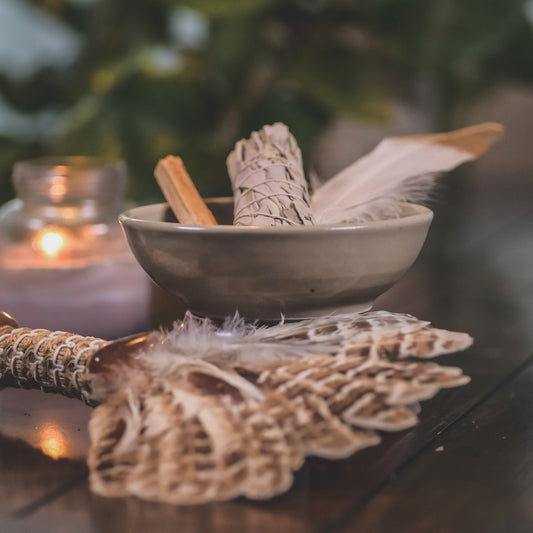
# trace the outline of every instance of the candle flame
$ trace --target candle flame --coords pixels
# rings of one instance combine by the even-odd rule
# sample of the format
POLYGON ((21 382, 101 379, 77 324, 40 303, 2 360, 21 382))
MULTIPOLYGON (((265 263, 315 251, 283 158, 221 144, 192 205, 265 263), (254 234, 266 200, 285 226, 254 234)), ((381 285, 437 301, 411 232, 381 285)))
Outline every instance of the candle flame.
POLYGON ((68 239, 64 231, 58 228, 45 228, 38 233, 34 241, 35 247, 46 256, 52 258, 57 257, 61 251, 65 248, 68 239))

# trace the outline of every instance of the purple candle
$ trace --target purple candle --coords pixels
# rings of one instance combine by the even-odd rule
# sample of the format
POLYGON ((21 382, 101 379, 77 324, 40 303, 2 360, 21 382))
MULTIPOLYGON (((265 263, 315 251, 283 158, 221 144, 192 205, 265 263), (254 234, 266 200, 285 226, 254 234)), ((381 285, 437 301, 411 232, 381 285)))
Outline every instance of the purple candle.
POLYGON ((123 197, 126 180, 124 164, 86 158, 67 158, 60 161, 38 160, 19 163, 15 166, 14 183, 19 197, 5 205, 0 211, 0 308, 15 317, 21 325, 36 328, 56 329, 105 338, 112 338, 140 331, 147 328, 150 290, 149 280, 130 252, 117 220, 118 214, 124 209, 123 197))

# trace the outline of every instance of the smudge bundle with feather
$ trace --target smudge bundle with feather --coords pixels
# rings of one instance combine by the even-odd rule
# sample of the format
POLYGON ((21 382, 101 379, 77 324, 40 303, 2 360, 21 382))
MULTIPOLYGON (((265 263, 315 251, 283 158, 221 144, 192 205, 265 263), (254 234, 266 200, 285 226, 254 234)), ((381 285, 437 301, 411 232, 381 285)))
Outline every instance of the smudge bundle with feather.
POLYGON ((208 320, 189 315, 152 349, 138 356, 134 369, 124 367, 114 380, 105 385, 106 402, 95 410, 89 427, 93 444, 89 458, 91 487, 100 494, 107 496, 135 495, 145 499, 181 504, 199 503, 242 496, 264 499, 287 490, 291 485, 294 471, 300 467, 307 455, 341 459, 380 441, 378 431, 396 431, 410 427, 418 422, 412 405, 433 396, 441 389, 465 384, 469 381, 459 368, 445 367, 426 360, 441 354, 464 350, 473 341, 468 335, 437 329, 411 316, 378 311, 364 314, 322 318, 270 327, 254 327, 235 317, 220 328, 208 320))

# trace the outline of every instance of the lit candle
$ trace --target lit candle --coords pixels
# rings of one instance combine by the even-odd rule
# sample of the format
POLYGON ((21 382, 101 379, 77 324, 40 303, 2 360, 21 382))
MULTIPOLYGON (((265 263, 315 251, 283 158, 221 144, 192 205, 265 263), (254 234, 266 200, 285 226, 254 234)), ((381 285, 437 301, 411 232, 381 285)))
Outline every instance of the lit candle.
POLYGON ((122 205, 110 195, 123 192, 123 182, 119 188, 110 178, 117 177, 110 170, 84 160, 80 170, 78 161, 69 160, 67 165, 54 165, 48 174, 39 166, 41 181, 31 174, 32 181, 25 175, 15 184, 22 199, 9 202, 0 212, 0 309, 14 316, 22 326, 60 330, 106 338, 113 338, 145 330, 148 326, 150 287, 149 279, 130 252, 117 220, 122 205))
POLYGON ((126 249, 121 256, 104 250, 98 258, 69 258, 61 255, 60 234, 48 233, 41 242, 43 248, 40 258, 34 251, 32 246, 12 246, 4 248, 0 254, 0 307, 16 318, 21 325, 36 328, 56 329, 105 338, 114 338, 146 329, 148 321, 149 295, 149 282, 146 275, 126 249))

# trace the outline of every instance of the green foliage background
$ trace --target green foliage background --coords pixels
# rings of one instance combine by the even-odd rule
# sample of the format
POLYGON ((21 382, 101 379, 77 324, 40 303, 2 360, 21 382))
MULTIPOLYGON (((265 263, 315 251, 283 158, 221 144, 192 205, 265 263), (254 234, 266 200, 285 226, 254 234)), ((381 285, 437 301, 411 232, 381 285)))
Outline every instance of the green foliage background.
POLYGON ((75 31, 82 39, 81 52, 69 68, 47 67, 17 81, 0 72, 0 93, 13 109, 29 113, 49 109, 61 114, 61 131, 26 142, 4 136, 0 141, 0 202, 13 196, 10 181, 11 166, 16 160, 47 154, 81 154, 123 158, 131 173, 131 195, 141 201, 155 200, 160 196, 152 174, 157 159, 170 153, 181 155, 203 195, 223 194, 230 190, 224 162, 235 141, 263 124, 281 120, 290 126, 307 159, 327 125, 338 116, 386 121, 391 100, 400 92, 408 94, 421 80, 432 88, 437 106, 437 126, 447 128, 450 117, 500 80, 532 81, 533 77, 533 29, 525 14, 533 12, 531 0, 107 0, 84 2, 69 0, 30 0, 33 4, 75 31), (192 19, 205 33, 191 40, 179 24, 192 19))

